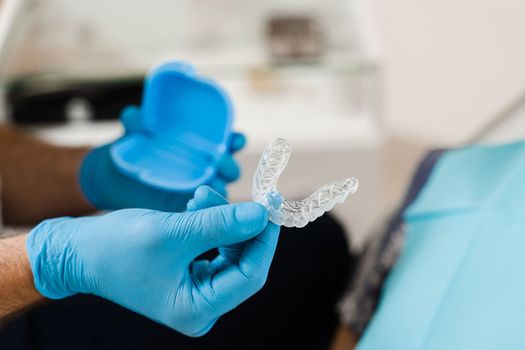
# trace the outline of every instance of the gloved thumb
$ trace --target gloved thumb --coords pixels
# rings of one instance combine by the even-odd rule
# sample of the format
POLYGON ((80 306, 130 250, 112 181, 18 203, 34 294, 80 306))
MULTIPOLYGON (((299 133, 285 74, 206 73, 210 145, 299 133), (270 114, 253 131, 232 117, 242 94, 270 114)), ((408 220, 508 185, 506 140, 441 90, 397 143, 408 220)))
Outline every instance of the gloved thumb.
POLYGON ((222 246, 234 244, 248 240, 256 236, 263 231, 268 223, 268 213, 266 208, 258 203, 251 202, 243 203, 223 205, 188 213, 182 214, 182 221, 177 224, 179 228, 178 232, 172 232, 177 236, 184 239, 192 253, 199 255, 211 249, 222 246), (185 235, 182 237, 178 236, 181 234, 185 235))

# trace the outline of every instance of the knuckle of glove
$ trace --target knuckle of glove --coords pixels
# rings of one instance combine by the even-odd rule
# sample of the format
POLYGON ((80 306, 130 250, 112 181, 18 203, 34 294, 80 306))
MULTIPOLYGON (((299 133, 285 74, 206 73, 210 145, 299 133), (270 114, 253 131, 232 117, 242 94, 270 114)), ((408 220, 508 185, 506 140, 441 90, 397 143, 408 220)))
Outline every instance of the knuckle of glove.
POLYGON ((244 276, 247 280, 253 292, 256 292, 263 288, 267 280, 268 272, 263 271, 251 262, 245 260, 240 262, 239 267, 244 276))

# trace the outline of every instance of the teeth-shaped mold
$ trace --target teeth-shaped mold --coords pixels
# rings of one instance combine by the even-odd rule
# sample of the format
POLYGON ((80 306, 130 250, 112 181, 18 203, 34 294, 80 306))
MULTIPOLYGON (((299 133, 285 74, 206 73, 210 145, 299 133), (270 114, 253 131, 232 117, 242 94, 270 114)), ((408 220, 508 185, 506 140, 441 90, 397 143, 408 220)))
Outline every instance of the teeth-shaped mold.
POLYGON ((343 203, 349 194, 357 192, 358 184, 358 180, 352 177, 347 179, 334 181, 324 185, 312 194, 301 200, 286 200, 279 192, 277 188, 278 179, 286 167, 291 153, 290 144, 284 139, 280 138, 271 142, 266 148, 262 154, 253 180, 252 197, 253 200, 262 204, 269 210, 271 222, 288 227, 304 227, 309 222, 313 221, 334 207, 338 203, 343 203))

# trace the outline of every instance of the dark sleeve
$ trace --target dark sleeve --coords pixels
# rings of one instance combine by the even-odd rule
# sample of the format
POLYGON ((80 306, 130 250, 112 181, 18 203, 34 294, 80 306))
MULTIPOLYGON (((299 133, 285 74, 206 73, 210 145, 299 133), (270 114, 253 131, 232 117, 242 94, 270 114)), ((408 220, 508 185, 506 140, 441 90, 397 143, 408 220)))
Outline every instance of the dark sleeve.
POLYGON ((361 336, 372 316, 379 300, 382 287, 385 280, 398 258, 404 243, 405 226, 402 219, 404 211, 414 200, 426 182, 436 162, 445 151, 441 150, 436 150, 427 154, 420 163, 412 179, 410 186, 400 207, 388 221, 381 233, 372 237, 361 254, 357 269, 343 297, 338 306, 342 323, 348 327, 357 338, 361 336))

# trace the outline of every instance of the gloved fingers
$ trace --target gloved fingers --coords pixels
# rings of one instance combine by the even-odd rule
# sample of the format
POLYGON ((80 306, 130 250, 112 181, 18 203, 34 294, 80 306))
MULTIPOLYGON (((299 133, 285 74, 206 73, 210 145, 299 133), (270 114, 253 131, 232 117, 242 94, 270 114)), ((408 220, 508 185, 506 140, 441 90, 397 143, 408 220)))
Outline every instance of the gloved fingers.
POLYGON ((222 195, 217 192, 212 188, 208 186, 199 186, 195 192, 193 199, 190 200, 187 205, 187 211, 195 211, 221 205, 228 204, 228 202, 222 195))
POLYGON ((219 255, 211 261, 204 260, 200 260, 192 262, 191 267, 191 273, 193 280, 194 284, 198 286, 202 286, 209 285, 211 279, 217 272, 222 270, 231 264, 223 256, 219 255))
POLYGON ((192 277, 195 282, 195 283, 200 284, 205 283, 209 277, 210 273, 210 261, 206 260, 197 260, 199 261, 194 261, 190 266, 190 272, 192 277))
POLYGON ((246 144, 246 138, 244 134, 237 132, 233 132, 230 137, 230 152, 234 153, 237 152, 243 148, 246 144))
POLYGON ((125 129, 126 134, 137 132, 141 130, 140 121, 140 111, 138 107, 134 106, 128 106, 123 109, 120 116, 120 119, 125 129))
POLYGON ((228 182, 232 182, 236 180, 240 177, 241 172, 240 168, 238 164, 235 160, 232 154, 226 152, 221 158, 218 163, 218 176, 222 178, 228 182))
POLYGON ((209 265, 208 270, 210 274, 210 278, 216 274, 217 272, 222 270, 228 266, 230 265, 230 264, 229 260, 225 259, 225 257, 221 255, 218 255, 211 261, 209 265))
POLYGON ((234 158, 232 154, 243 148, 246 142, 246 139, 244 135, 240 133, 233 133, 230 138, 229 143, 230 143, 230 147, 229 151, 221 157, 218 163, 217 169, 218 173, 218 177, 222 179, 222 184, 220 183, 212 184, 212 186, 221 193, 225 195, 226 193, 226 186, 225 182, 232 182, 236 180, 240 177, 241 171, 240 167, 234 158))
POLYGON ((226 259, 231 263, 236 264, 240 261, 239 260, 243 253, 246 243, 237 243, 239 244, 235 244, 219 248, 219 253, 226 259))
MULTIPOLYGON (((193 199, 189 201, 187 207, 188 211, 194 211, 198 210, 226 204, 229 202, 213 189, 208 186, 200 186, 195 192, 193 199)), ((237 263, 242 253, 244 247, 244 243, 236 244, 219 248, 220 256, 231 263, 237 263)))
POLYGON ((214 306, 218 316, 234 308, 261 289, 266 281, 269 269, 274 255, 278 240, 280 227, 270 222, 264 231, 246 244, 244 251, 239 260, 238 264, 231 264, 214 275, 209 286, 210 291, 206 291, 206 286, 202 287, 204 291, 203 295, 207 297, 207 302, 214 306))
POLYGON ((254 237, 264 230, 268 222, 268 213, 265 207, 258 203, 250 202, 235 204, 223 205, 188 213, 180 214, 167 214, 162 223, 161 231, 179 242, 184 242, 188 253, 194 258, 211 249, 248 240, 254 237))
POLYGON ((209 186, 213 188, 215 191, 221 195, 226 198, 227 196, 227 191, 226 187, 227 185, 225 181, 221 178, 220 177, 216 177, 210 184, 209 186))

